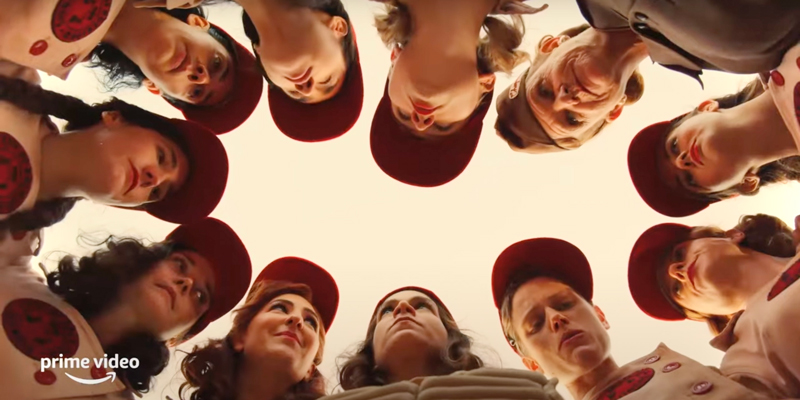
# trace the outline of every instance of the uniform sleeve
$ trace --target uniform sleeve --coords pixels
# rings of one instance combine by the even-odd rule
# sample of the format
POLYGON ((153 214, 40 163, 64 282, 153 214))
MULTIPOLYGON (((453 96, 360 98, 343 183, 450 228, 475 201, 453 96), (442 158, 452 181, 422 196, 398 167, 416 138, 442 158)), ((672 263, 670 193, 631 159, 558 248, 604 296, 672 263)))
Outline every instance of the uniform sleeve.
POLYGON ((31 68, 22 66, 7 60, 0 60, 0 75, 2 76, 21 79, 35 85, 41 85, 41 79, 37 71, 31 68))
POLYGON ((381 386, 359 388, 323 397, 318 400, 416 400, 420 388, 417 384, 407 381, 381 386))
POLYGON ((37 231, 17 232, 0 231, 0 268, 5 268, 13 266, 29 266, 32 258, 38 254, 43 242, 43 230, 35 230, 37 231))
POLYGON ((557 380, 549 380, 540 373, 522 370, 484 368, 466 372, 459 372, 446 376, 427 377, 420 386, 419 400, 482 400, 493 399, 516 400, 563 400, 556 390, 557 380))

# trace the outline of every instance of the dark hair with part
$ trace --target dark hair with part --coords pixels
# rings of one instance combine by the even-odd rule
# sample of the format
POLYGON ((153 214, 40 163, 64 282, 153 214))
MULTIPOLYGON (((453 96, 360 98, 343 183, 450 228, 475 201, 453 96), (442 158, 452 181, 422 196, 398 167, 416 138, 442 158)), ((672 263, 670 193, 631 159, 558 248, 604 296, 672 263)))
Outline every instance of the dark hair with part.
MULTIPOLYGON (((156 243, 147 246, 137 239, 110 237, 102 242, 107 248, 98 250, 88 256, 80 257, 66 256, 59 261, 57 269, 47 274, 47 284, 51 291, 62 298, 79 312, 85 320, 89 320, 105 312, 119 301, 119 295, 122 288, 136 281, 156 267, 157 263, 168 258, 170 254, 183 248, 167 243, 156 243)), ((117 355, 121 358, 138 358, 140 367, 133 369, 120 369, 116 371, 120 379, 129 387, 139 392, 148 392, 155 376, 162 372, 169 360, 169 353, 166 343, 148 332, 130 332, 119 341, 102 349, 110 358, 117 355)))
MULTIPOLYGON (((138 89, 146 77, 140 67, 118 49, 107 43, 100 43, 91 53, 91 60, 88 65, 89 68, 98 68, 103 71, 103 85, 107 91, 115 91, 127 88, 138 89)), ((233 38, 226 33, 211 25, 207 33, 224 46, 235 65, 238 61, 233 38)), ((195 15, 207 19, 206 14, 202 8, 196 7, 189 9, 177 9, 169 10, 162 8, 155 8, 151 10, 161 12, 186 23, 191 15, 195 15)), ((180 109, 185 109, 198 106, 165 95, 161 95, 169 102, 180 109)))
MULTIPOLYGON (((714 193, 702 194, 692 193, 692 196, 704 199, 722 200, 740 195, 752 196, 759 193, 761 187, 775 183, 783 183, 791 181, 800 181, 800 156, 789 156, 760 166, 756 174, 759 178, 758 188, 751 192, 742 192, 735 186, 729 189, 714 193)), ((765 92, 760 80, 756 79, 749 83, 737 93, 714 99, 719 105, 719 109, 730 109, 756 98, 765 92)), ((685 121, 701 113, 699 107, 672 120, 666 130, 665 138, 685 121)))
MULTIPOLYGON (((764 214, 744 215, 733 229, 743 232, 745 238, 737 245, 775 257, 789 258, 796 256, 796 249, 793 242, 792 229, 784 222, 776 217, 764 214)), ((684 308, 674 301, 668 291, 663 291, 663 295, 672 303, 675 308, 682 311, 688 319, 706 322, 712 334, 719 335, 731 319, 733 315, 708 315, 684 308)), ((726 238, 726 232, 720 228, 709 226, 693 227, 688 240, 694 240, 704 238, 726 238)), ((660 285, 663 289, 665 285, 660 285)))
MULTIPOLYGON (((175 143, 186 153, 187 147, 177 129, 165 118, 115 98, 103 103, 90 105, 77 98, 50 91, 20 79, 0 76, 0 101, 8 102, 21 109, 31 113, 67 120, 65 131, 85 129, 101 122, 103 111, 117 111, 127 123, 155 131, 175 143)), ((59 198, 37 202, 32 209, 15 213, 0 223, 0 231, 30 231, 50 226, 61 221, 73 207, 78 198, 59 198)))
MULTIPOLYGON (((347 22, 348 28, 347 35, 341 39, 341 45, 347 69, 345 85, 349 79, 355 79, 350 72, 353 71, 352 65, 359 62, 358 52, 352 25, 350 18, 341 0, 299 0, 291 3, 294 7, 304 7, 323 12, 331 16, 343 18, 347 22)), ((260 38, 258 32, 249 15, 243 10, 242 17, 242 21, 245 33, 252 43, 254 47, 260 44, 260 38)), ((253 52, 255 56, 257 68, 272 89, 282 90, 272 82, 264 69, 259 55, 254 48, 253 52)))
MULTIPOLYGON (((370 321, 366 337, 355 353, 340 355, 339 376, 339 383, 344 390, 349 390, 369 386, 382 386, 388 383, 388 373, 377 366, 374 351, 374 335, 378 320, 379 309, 377 308, 370 321)), ((448 341, 440 356, 440 363, 433 368, 435 375, 448 375, 454 372, 471 370, 483 367, 484 363, 480 357, 472 351, 473 340, 459 328, 453 317, 443 304, 437 298, 431 298, 437 307, 440 318, 447 332, 448 341)))
MULTIPOLYGON (((210 339, 206 345, 198 345, 181 361, 181 371, 186 381, 180 385, 179 398, 186 400, 237 400, 237 378, 242 355, 233 348, 234 338, 240 338, 245 334, 253 319, 276 297, 287 294, 294 294, 302 297, 311 302, 313 293, 307 285, 278 281, 263 281, 258 283, 251 289, 243 306, 235 311, 233 326, 227 335, 221 339, 210 339)), ((282 396, 275 400, 315 400, 325 395, 325 381, 319 370, 315 368, 310 379, 296 383, 282 396)), ((320 323, 319 328, 320 347, 313 363, 317 366, 321 364, 325 341, 325 331, 320 323)))

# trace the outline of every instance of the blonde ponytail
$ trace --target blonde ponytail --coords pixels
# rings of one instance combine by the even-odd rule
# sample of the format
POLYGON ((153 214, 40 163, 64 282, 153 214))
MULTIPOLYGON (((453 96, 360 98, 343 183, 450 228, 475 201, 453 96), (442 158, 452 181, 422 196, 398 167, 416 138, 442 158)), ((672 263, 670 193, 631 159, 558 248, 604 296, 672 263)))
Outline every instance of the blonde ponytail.
POLYGON ((522 42, 525 32, 524 22, 520 16, 516 15, 510 17, 512 22, 507 22, 498 18, 489 16, 483 21, 483 27, 486 33, 485 37, 481 39, 478 49, 478 56, 482 63, 490 69, 490 72, 498 72, 511 73, 514 68, 527 60, 529 56, 527 53, 518 49, 522 42))

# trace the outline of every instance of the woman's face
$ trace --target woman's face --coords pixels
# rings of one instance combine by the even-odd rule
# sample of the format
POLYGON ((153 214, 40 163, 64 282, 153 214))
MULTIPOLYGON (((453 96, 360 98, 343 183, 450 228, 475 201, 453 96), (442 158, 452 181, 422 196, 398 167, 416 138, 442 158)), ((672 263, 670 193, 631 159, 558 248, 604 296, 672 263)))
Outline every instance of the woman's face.
POLYGON ((176 251, 165 259, 160 261, 147 273, 121 290, 119 302, 131 311, 131 316, 146 332, 154 335, 162 340, 167 340, 181 336, 192 327, 197 320, 209 309, 215 289, 213 269, 209 261, 198 253, 191 251, 176 251))
POLYGON ((687 309, 707 315, 728 315, 740 311, 743 306, 739 289, 745 276, 736 268, 743 253, 738 244, 745 236, 739 231, 730 231, 730 238, 700 238, 681 243, 673 248, 663 269, 661 283, 663 292, 669 294, 674 302, 687 309))
POLYGON ((178 145, 155 131, 130 124, 124 121, 117 111, 104 112, 102 122, 88 129, 86 133, 93 135, 89 147, 85 150, 92 166, 92 174, 87 176, 82 189, 86 196, 95 202, 107 205, 133 207, 161 200, 181 187, 186 180, 189 173, 189 163, 187 157, 178 145))
POLYGON ((687 191, 700 194, 715 193, 734 188, 747 192, 757 188, 757 183, 753 185, 750 159, 740 156, 743 144, 730 140, 730 125, 733 121, 726 117, 725 113, 719 112, 716 102, 711 101, 700 104, 700 113, 686 119, 667 135, 663 149, 658 154, 662 176, 668 184, 687 191))
POLYGON ((494 74, 479 75, 475 60, 461 59, 454 57, 436 57, 423 46, 417 46, 413 40, 402 51, 398 48, 392 52, 393 64, 389 73, 388 94, 392 104, 392 111, 396 120, 417 135, 424 137, 446 136, 458 131, 467 121, 478 106, 483 95, 493 89, 495 78, 494 74))
POLYGON ((321 320, 312 304, 301 296, 294 294, 283 294, 270 301, 253 319, 243 335, 234 340, 234 348, 249 359, 266 359, 281 363, 289 368, 294 383, 299 382, 308 377, 313 371, 315 359, 320 350, 320 337, 324 331, 321 320))
POLYGON ((385 366, 389 360, 413 349, 422 357, 427 357, 433 353, 437 354, 447 347, 448 335, 437 306, 431 298, 420 292, 408 290, 396 293, 385 300, 379 307, 377 313, 374 317, 377 321, 374 331, 373 344, 375 363, 379 366, 385 366))
POLYGON ((313 104, 322 102, 332 98, 339 92, 345 80, 348 66, 342 48, 342 42, 349 33, 348 23, 343 18, 314 11, 315 19, 313 23, 289 29, 276 32, 272 29, 256 26, 262 41, 253 47, 259 56, 263 68, 272 83, 278 86, 290 97, 302 103, 313 104), (272 33, 268 36, 264 35, 267 31, 272 33), (272 40, 263 40, 270 36, 272 40))
POLYGON ((136 60, 142 60, 139 66, 146 77, 143 83, 151 92, 177 99, 184 102, 204 106, 211 106, 225 102, 235 82, 235 61, 224 45, 209 34, 210 23, 200 16, 191 15, 185 23, 175 18, 169 17, 163 18, 159 28, 148 36, 150 40, 146 49, 146 54, 136 55, 136 60))

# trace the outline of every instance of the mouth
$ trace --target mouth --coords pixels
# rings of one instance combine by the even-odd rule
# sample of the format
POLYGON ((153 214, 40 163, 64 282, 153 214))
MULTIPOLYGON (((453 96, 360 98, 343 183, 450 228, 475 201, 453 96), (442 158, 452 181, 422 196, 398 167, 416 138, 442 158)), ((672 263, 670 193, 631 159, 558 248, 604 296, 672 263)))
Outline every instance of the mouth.
POLYGON ((423 103, 412 101, 412 105, 414 109, 418 114, 422 116, 426 116, 430 115, 434 113, 438 107, 433 107, 423 103))
POLYGON ((415 324, 418 324, 413 318, 409 317, 402 317, 395 320, 390 327, 390 328, 402 322, 411 322, 415 324))
POLYGON ((157 285, 158 287, 162 289, 169 295, 170 299, 170 309, 174 310, 175 306, 175 302, 177 294, 171 287, 162 285, 157 285))
POLYGON ((284 331, 280 333, 277 336, 285 337, 295 341, 299 346, 301 344, 298 336, 294 333, 290 331, 284 331))
POLYGON ((298 75, 291 77, 287 76, 286 79, 293 83, 298 84, 306 82, 310 77, 312 73, 312 67, 309 67, 306 71, 299 75, 298 75))
POLYGON ((699 147, 697 145, 696 140, 692 144, 690 148, 689 154, 694 163, 698 165, 703 166, 704 164, 702 160, 702 159, 699 147))
POLYGON ((559 350, 565 345, 582 336, 583 335, 583 331, 577 330, 571 330, 564 333, 559 344, 559 350))
POLYGON ((170 61, 169 72, 176 72, 182 70, 188 62, 189 58, 185 46, 181 45, 180 50, 177 50, 170 61))
POLYGON ((130 185, 124 194, 126 195, 132 191, 138 184, 139 180, 139 173, 137 169, 135 167, 130 160, 129 161, 131 168, 131 172, 130 185))

